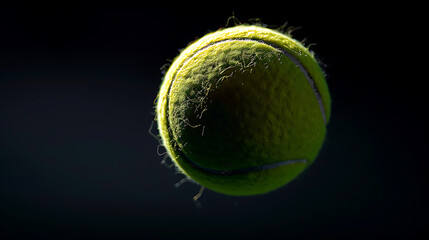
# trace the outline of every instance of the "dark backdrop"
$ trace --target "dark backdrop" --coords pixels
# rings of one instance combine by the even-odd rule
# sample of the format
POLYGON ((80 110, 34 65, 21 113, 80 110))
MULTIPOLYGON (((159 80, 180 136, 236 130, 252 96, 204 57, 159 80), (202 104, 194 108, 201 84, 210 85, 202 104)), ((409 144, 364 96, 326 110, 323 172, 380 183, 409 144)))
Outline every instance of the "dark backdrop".
POLYGON ((233 6, 229 3, 202 2, 198 5, 160 3, 156 5, 138 4, 79 4, 75 3, 1 5, 0 10, 0 193, 1 238, 6 239, 79 239, 84 238, 147 239, 252 239, 390 238, 415 239, 425 235, 429 226, 428 184, 426 151, 428 140, 424 115, 427 111, 424 66, 420 56, 425 44, 420 24, 423 20, 422 7, 401 2, 396 5, 375 5, 371 2, 336 2, 331 5, 306 2, 274 4, 256 2, 233 6), (196 184, 186 183, 178 188, 173 187, 183 176, 160 164, 162 157, 157 155, 158 142, 147 133, 154 116, 153 104, 162 78, 160 67, 172 59, 191 41, 224 26, 233 11, 238 20, 245 22, 252 18, 259 18, 270 26, 279 26, 286 22, 293 26, 303 26, 293 34, 299 40, 307 38, 307 43, 317 43, 311 47, 324 64, 332 97, 332 116, 326 141, 316 162, 292 183, 270 194, 250 197, 229 197, 206 190, 197 205, 191 198, 200 190, 196 184))

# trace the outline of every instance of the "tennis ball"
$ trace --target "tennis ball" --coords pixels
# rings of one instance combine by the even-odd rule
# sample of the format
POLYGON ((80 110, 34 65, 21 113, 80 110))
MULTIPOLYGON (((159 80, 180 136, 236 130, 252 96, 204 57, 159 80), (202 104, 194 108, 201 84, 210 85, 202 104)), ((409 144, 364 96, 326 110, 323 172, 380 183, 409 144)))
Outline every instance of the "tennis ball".
POLYGON ((224 194, 237 196, 263 194, 279 188, 295 178, 314 161, 323 143, 330 114, 330 96, 323 72, 312 54, 299 42, 284 34, 264 27, 241 25, 210 33, 189 45, 174 61, 166 73, 159 93, 156 107, 158 127, 165 148, 180 172, 208 189, 224 194))

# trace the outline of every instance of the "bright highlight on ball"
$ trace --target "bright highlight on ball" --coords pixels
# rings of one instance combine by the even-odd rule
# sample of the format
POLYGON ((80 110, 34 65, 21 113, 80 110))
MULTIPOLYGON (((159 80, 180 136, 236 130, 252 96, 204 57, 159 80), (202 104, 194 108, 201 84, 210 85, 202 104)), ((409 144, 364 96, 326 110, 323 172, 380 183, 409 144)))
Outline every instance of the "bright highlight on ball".
POLYGON ((173 62, 166 74, 161 87, 156 108, 158 127, 164 146, 179 170, 188 177, 207 188, 220 193, 231 195, 250 195, 263 194, 281 187, 294 179, 315 160, 322 145, 326 134, 326 126, 330 117, 330 97, 328 87, 322 70, 312 54, 299 42, 287 35, 264 27, 241 25, 210 33, 188 46, 173 62))

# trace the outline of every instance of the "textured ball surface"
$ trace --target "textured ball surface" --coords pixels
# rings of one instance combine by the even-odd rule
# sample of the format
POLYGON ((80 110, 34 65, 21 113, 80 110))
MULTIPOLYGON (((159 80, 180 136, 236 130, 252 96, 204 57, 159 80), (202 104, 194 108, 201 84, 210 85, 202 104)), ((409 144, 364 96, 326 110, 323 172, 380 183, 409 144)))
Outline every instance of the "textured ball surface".
POLYGON ((281 187, 292 180, 314 161, 323 143, 330 114, 330 96, 323 72, 312 54, 301 44, 287 35, 263 27, 242 25, 217 31, 207 35, 188 46, 173 62, 166 74, 158 97, 157 108, 157 118, 159 131, 168 153, 180 171, 201 185, 217 192, 232 195, 249 195, 262 194, 281 187))

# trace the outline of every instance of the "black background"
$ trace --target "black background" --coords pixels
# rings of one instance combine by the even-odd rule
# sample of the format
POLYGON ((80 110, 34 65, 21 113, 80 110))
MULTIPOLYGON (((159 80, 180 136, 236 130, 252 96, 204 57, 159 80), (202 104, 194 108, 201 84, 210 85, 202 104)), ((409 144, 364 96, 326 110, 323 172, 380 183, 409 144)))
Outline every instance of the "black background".
POLYGON ((391 238, 413 239, 427 237, 429 223, 428 184, 426 150, 427 145, 426 122, 423 118, 427 111, 423 53, 426 43, 422 33, 423 7, 401 2, 397 4, 376 5, 372 2, 336 2, 336 4, 303 2, 278 4, 258 2, 238 4, 210 2, 196 4, 160 2, 156 4, 81 4, 73 3, 0 5, 0 192, 1 238, 6 239, 96 239, 100 238, 129 239, 324 239, 391 238), (294 38, 317 44, 311 47, 325 66, 333 103, 331 120, 326 141, 316 162, 292 183, 269 194, 250 197, 229 197, 206 190, 197 205, 191 198, 200 190, 196 184, 186 183, 177 189, 173 185, 184 177, 160 164, 162 157, 157 155, 157 141, 148 134, 154 115, 153 103, 162 79, 161 67, 190 42, 224 26, 233 11, 238 20, 245 22, 257 17, 270 26, 279 26, 286 22, 303 28, 294 32, 294 38))

